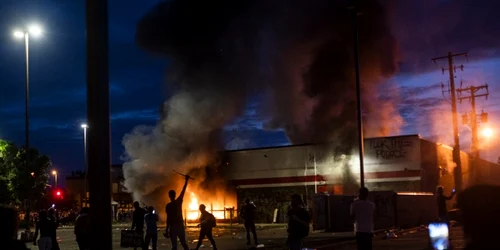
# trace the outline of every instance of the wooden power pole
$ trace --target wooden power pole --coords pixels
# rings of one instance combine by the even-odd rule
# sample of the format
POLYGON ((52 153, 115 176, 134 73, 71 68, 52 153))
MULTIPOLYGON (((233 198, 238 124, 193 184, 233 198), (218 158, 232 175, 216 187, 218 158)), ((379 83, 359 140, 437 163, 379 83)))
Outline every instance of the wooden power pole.
POLYGON ((453 58, 459 56, 467 56, 467 53, 463 53, 453 54, 450 51, 447 56, 436 57, 431 59, 435 62, 438 60, 444 59, 448 59, 448 69, 442 68, 443 75, 446 69, 449 73, 450 94, 451 98, 452 112, 453 134, 454 136, 453 157, 453 161, 455 162, 456 166, 454 170, 455 187, 459 192, 462 187, 462 171, 460 155, 460 147, 458 125, 457 111, 456 98, 456 93, 454 79, 455 78, 454 73, 457 67, 463 70, 463 65, 455 67, 453 63, 453 58))
MULTIPOLYGON (((471 154, 475 159, 479 158, 479 154, 478 125, 475 101, 475 99, 479 97, 483 97, 488 98, 489 93, 487 84, 479 86, 470 86, 465 88, 461 88, 457 89, 459 96, 459 101, 462 102, 462 100, 466 99, 470 100, 471 106, 471 111, 470 116, 464 115, 463 121, 466 125, 470 125, 472 134, 471 147, 471 154), (462 93, 467 93, 467 95, 463 96, 462 93), (482 90, 486 92, 477 93, 482 90), (467 124, 469 120, 470 117, 470 124, 467 124)), ((482 112, 480 116, 482 122, 487 122, 487 113, 482 112)))

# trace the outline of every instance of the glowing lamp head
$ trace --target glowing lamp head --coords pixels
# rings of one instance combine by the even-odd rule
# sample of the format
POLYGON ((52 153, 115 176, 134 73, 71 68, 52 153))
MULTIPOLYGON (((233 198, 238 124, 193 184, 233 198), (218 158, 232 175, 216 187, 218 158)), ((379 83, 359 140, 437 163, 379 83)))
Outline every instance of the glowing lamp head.
POLYGON ((53 170, 52 173, 52 175, 57 175, 57 171, 53 170))
POLYGON ((15 38, 19 38, 19 39, 24 37, 25 33, 24 35, 24 32, 20 31, 14 31, 13 35, 14 35, 15 38))
POLYGON ((40 26, 36 25, 31 25, 28 29, 30 35, 36 36, 40 36, 42 33, 42 28, 41 30, 40 26))
POLYGON ((82 123, 81 128, 85 129, 89 127, 88 126, 87 124, 83 124, 82 123))
POLYGON ((493 130, 489 128, 484 128, 481 132, 481 134, 485 137, 489 138, 489 137, 493 136, 493 130))

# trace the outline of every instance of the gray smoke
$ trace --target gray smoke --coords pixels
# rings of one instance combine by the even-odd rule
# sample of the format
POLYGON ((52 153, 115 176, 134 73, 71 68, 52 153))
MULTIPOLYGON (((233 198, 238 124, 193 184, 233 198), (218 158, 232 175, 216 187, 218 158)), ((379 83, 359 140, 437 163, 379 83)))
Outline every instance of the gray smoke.
MULTIPOLYGON (((143 198, 172 183, 166 183, 174 168, 185 171, 215 163, 215 153, 222 148, 220 141, 222 128, 241 114, 250 97, 258 95, 267 97, 259 112, 266 118, 266 127, 270 129, 284 129, 292 143, 338 141, 349 153, 356 135, 356 121, 353 49, 352 17, 342 1, 321 0, 309 1, 296 0, 278 1, 252 0, 232 1, 181 0, 161 3, 141 20, 137 29, 137 42, 144 49, 164 55, 171 61, 168 71, 168 83, 174 91, 171 97, 165 102, 163 118, 156 127, 147 129, 141 127, 126 135, 123 141, 129 160, 124 166, 125 186, 138 198, 143 198)), ((387 25, 384 8, 375 1, 362 1, 360 8, 364 14, 359 18, 360 34, 360 54, 363 87, 370 92, 383 79, 392 75, 397 69, 395 61, 397 57, 396 43, 387 25)), ((385 120, 400 116, 391 108, 392 115, 385 115, 384 105, 368 117, 381 118, 380 126, 385 127, 385 120)), ((377 106, 378 98, 372 93, 363 97, 365 105, 377 106)), ((386 130, 376 127, 374 131, 386 133, 386 130)))

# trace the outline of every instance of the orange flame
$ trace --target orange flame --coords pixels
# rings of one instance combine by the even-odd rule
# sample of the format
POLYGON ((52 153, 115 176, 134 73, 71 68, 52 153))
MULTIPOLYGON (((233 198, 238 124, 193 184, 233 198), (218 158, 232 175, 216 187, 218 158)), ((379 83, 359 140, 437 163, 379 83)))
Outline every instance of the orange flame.
POLYGON ((230 212, 225 209, 234 206, 227 206, 233 203, 226 199, 225 195, 222 200, 215 198, 208 198, 208 200, 204 200, 200 201, 195 193, 191 191, 190 195, 190 199, 187 207, 186 216, 186 220, 196 220, 200 217, 199 205, 204 203, 207 211, 213 214, 216 219, 230 219, 230 212), (228 202, 228 204, 225 203, 228 202))

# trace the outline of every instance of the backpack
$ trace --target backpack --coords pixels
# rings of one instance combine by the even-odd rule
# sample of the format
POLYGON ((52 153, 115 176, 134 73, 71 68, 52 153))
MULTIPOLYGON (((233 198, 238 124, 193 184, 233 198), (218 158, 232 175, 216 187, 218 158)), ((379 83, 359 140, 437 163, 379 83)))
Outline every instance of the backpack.
POLYGON ((208 224, 212 227, 216 227, 216 219, 214 215, 210 213, 209 216, 210 224, 208 224))

